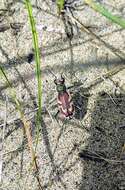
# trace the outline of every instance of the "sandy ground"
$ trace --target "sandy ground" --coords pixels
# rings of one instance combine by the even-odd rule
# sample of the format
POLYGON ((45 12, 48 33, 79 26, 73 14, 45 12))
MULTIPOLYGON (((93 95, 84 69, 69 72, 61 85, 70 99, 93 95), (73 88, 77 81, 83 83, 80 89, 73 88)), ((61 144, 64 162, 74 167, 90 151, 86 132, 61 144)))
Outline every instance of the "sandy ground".
MULTIPOLYGON (((62 21, 58 18, 55 3, 50 1, 42 1, 38 0, 36 7, 36 2, 32 0, 33 7, 33 11, 39 36, 39 44, 41 56, 41 64, 43 88, 42 106, 47 109, 47 113, 43 113, 42 118, 42 125, 40 131, 40 139, 37 150, 37 155, 39 170, 39 176, 44 189, 51 190, 125 190, 125 151, 123 147, 125 140, 125 83, 125 69, 124 65, 125 53, 125 31, 118 26, 113 24, 106 19, 95 12, 86 5, 82 6, 82 10, 74 11, 74 15, 81 20, 81 22, 90 27, 93 32, 106 42, 105 46, 97 40, 93 40, 91 36, 79 30, 74 29, 74 36, 71 42, 72 46, 72 52, 67 38, 62 21), (58 111, 56 101, 52 101, 57 95, 55 87, 53 75, 47 70, 48 66, 58 76, 61 72, 65 77, 67 86, 70 86, 77 82, 83 82, 79 88, 75 87, 71 89, 74 103, 76 106, 74 119, 62 122, 58 119, 54 119, 53 115, 58 111), (85 150, 98 154, 107 160, 102 160, 95 158, 85 157, 85 150), (105 74, 109 71, 110 75, 105 74)), ((32 42, 32 38, 27 13, 23 1, 3 0, 0 5, 0 9, 8 9, 3 13, 1 10, 0 24, 9 24, 20 23, 20 27, 16 29, 12 27, 0 33, 0 63, 6 71, 9 78, 16 90, 19 99, 22 105, 27 118, 32 122, 32 134, 34 141, 36 127, 35 123, 34 112, 28 113, 36 108, 37 104, 36 99, 37 89, 37 85, 34 68, 35 64, 32 42)), ((35 176, 30 168, 30 155, 27 146, 27 140, 23 132, 23 127, 20 120, 12 121, 20 116, 10 95, 10 90, 1 76, 0 81, 0 123, 1 145, 2 139, 3 125, 6 111, 7 115, 7 125, 5 131, 5 138, 1 155, 3 154, 2 182, 0 188, 0 190, 38 190, 39 186, 35 176), (7 109, 5 112, 5 103, 7 95, 7 109)), ((121 16, 125 17, 125 4, 124 0, 105 0, 100 2, 115 14, 121 16)))

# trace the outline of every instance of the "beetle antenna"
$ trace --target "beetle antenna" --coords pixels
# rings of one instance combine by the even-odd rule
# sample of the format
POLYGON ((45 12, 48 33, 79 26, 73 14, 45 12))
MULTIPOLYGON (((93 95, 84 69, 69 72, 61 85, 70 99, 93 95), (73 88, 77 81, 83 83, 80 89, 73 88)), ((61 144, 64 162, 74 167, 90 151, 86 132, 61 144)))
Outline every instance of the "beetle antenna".
POLYGON ((63 73, 61 73, 61 78, 64 79, 63 73))
POLYGON ((57 76, 52 72, 54 71, 51 71, 48 67, 47 69, 49 72, 50 73, 55 77, 56 80, 57 78, 57 76))

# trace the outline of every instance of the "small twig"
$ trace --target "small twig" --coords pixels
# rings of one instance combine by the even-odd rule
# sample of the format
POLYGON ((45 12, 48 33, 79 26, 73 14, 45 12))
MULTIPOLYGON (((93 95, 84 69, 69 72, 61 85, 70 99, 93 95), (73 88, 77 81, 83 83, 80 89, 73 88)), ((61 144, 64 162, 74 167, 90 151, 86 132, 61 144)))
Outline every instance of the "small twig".
MULTIPOLYGON (((72 82, 74 71, 73 73, 74 69, 74 65, 73 50, 72 45, 73 31, 72 25, 68 19, 67 15, 63 13, 62 12, 61 16, 64 26, 65 31, 68 41, 70 53, 70 78, 71 82, 72 82), (70 27, 70 31, 69 29, 70 27)), ((68 8, 67 10, 70 12, 68 8)))
MULTIPOLYGON (((117 105, 113 98, 110 94, 106 92, 114 104, 117 105)), ((106 82, 107 82, 105 78, 103 76, 99 76, 106 82)))
POLYGON ((46 108, 46 109, 49 115, 52 122, 53 129, 55 127, 54 122, 55 124, 55 121, 51 113, 47 107, 46 108))
POLYGON ((6 24, 0 24, 0 32, 3 32, 11 28, 10 27, 10 26, 6 24))
POLYGON ((51 69, 48 65, 46 68, 50 74, 51 73, 56 79, 57 77, 53 71, 52 72, 52 67, 51 69))
POLYGON ((3 152, 4 142, 5 132, 7 121, 7 97, 6 95, 5 108, 5 113, 4 122, 2 134, 2 138, 1 149, 0 162, 0 184, 2 181, 2 171, 3 161, 3 157, 4 153, 3 152))
MULTIPOLYGON (((42 12, 50 15, 56 18, 60 19, 60 17, 52 12, 49 11, 49 10, 41 8, 41 7, 37 5, 36 7, 36 5, 32 5, 33 8, 37 9, 42 12)), ((23 4, 24 4, 24 1, 22 0, 18 1, 23 4)))
MULTIPOLYGON (((119 57, 120 60, 125 61, 125 59, 123 53, 124 52, 118 52, 115 48, 111 47, 112 46, 108 44, 100 38, 93 32, 88 28, 80 21, 75 17, 72 15, 68 14, 68 17, 73 21, 71 22, 75 22, 80 25, 81 25, 81 28, 80 29, 90 35, 92 35, 90 36, 94 39, 92 40, 96 40, 95 39, 99 41, 100 44, 107 48, 107 50, 111 51, 110 52, 118 57, 119 57)), ((94 41, 93 45, 95 45, 97 48, 97 43, 96 45, 94 41)))
POLYGON ((106 158, 95 152, 93 152, 88 150, 84 150, 80 152, 79 155, 81 158, 95 161, 103 161, 107 162, 111 164, 114 164, 125 163, 125 160, 118 160, 110 159, 106 158))
POLYGON ((7 12, 9 10, 7 9, 0 9, 0 11, 7 12))
POLYGON ((20 29, 21 26, 22 28, 23 23, 8 23, 10 24, 2 23, 4 24, 0 24, 0 32, 3 32, 11 28, 15 30, 16 29, 20 29))
MULTIPOLYGON (((7 125, 9 125, 15 122, 17 122, 21 120, 21 119, 22 118, 18 117, 7 121, 7 125)), ((25 113, 24 115, 29 115, 30 113, 37 112, 38 111, 38 107, 35 108, 35 109, 25 113)), ((46 112, 45 107, 43 107, 42 110, 42 114, 48 113, 47 112, 47 110, 46 112)), ((0 128, 4 126, 4 123, 0 125, 0 128)), ((32 118, 28 119, 29 120, 32 118)))
MULTIPOLYGON (((105 79, 106 79, 113 76, 121 71, 125 69, 125 66, 119 66, 121 67, 118 66, 116 67, 111 70, 107 72, 102 75, 105 79)), ((92 82, 87 88, 88 90, 100 83, 104 81, 103 80, 102 77, 98 76, 100 77, 98 77, 94 80, 92 82)), ((81 88, 83 85, 85 84, 81 85, 81 88)))

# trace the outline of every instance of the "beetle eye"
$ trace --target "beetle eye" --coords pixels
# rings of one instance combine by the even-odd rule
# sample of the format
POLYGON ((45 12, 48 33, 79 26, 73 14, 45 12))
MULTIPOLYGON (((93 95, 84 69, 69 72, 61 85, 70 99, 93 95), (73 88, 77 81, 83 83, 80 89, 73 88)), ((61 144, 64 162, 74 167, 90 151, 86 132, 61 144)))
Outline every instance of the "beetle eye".
POLYGON ((64 83, 65 81, 64 77, 63 77, 61 73, 61 83, 64 83))
POLYGON ((57 80, 55 78, 54 82, 57 86, 57 80))

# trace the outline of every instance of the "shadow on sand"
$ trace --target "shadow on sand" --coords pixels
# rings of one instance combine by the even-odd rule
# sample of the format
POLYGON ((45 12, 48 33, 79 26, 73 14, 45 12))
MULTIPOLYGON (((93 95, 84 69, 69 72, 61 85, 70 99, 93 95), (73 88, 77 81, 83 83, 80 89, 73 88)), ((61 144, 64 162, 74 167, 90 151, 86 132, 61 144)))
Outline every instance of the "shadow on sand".
POLYGON ((91 127, 90 138, 88 139, 88 143, 85 148, 85 149, 81 151, 79 155, 81 158, 83 165, 83 171, 81 184, 79 190, 118 190, 125 189, 125 163, 117 163, 113 162, 113 161, 109 163, 103 160, 93 157, 95 157, 94 153, 98 153, 98 155, 111 160, 120 160, 125 159, 125 149, 122 153, 122 149, 125 141, 125 95, 121 95, 117 96, 115 95, 111 95, 114 99, 114 103, 111 99, 107 94, 103 93, 98 96, 97 102, 95 103, 95 107, 91 117, 91 127), (89 153, 88 155, 88 151, 90 151, 89 153))

